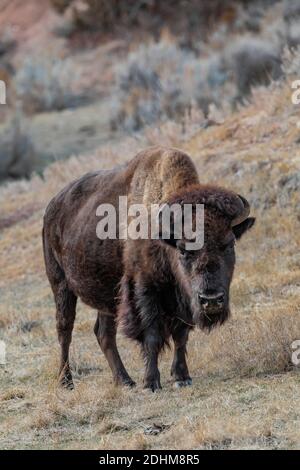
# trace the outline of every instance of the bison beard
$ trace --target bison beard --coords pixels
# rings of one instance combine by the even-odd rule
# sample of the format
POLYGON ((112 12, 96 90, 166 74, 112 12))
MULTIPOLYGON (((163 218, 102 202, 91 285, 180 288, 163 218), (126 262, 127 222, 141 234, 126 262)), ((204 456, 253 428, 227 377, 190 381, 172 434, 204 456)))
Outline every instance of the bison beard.
POLYGON ((230 315, 230 309, 229 308, 222 310, 222 312, 218 315, 210 315, 206 313, 203 313, 199 315, 195 323, 196 326, 205 331, 210 332, 214 327, 222 325, 229 317, 230 315))
POLYGON ((135 291, 133 279, 128 280, 124 277, 121 281, 118 314, 118 319, 122 332, 129 338, 143 343, 143 331, 149 327, 154 320, 158 319, 160 325, 159 329, 163 345, 169 346, 169 340, 173 330, 177 330, 182 327, 192 329, 196 327, 209 333, 215 327, 222 325, 230 317, 230 308, 222 309, 221 313, 211 315, 204 312, 199 312, 199 307, 189 300, 184 292, 173 285, 169 285, 162 293, 153 287, 153 291, 150 295, 150 289, 144 288, 141 292, 135 291), (169 316, 164 313, 170 310, 170 305, 176 313, 169 316), (161 313, 157 307, 162 304, 161 313), (146 303, 151 302, 151 298, 153 303, 147 305, 146 303))
POLYGON ((234 239, 238 239, 254 224, 254 219, 249 216, 249 205, 244 198, 229 190, 200 184, 195 166, 189 156, 176 149, 153 147, 142 152, 126 164, 109 171, 100 171, 88 174, 64 188, 49 204, 44 217, 43 242, 46 271, 55 298, 57 331, 61 350, 59 378, 61 384, 69 388, 74 388, 69 363, 69 350, 76 313, 77 298, 98 311, 94 332, 111 369, 116 384, 134 385, 124 366, 117 349, 116 338, 117 325, 120 324, 126 336, 140 342, 145 362, 144 386, 154 391, 161 388, 158 361, 159 354, 172 339, 174 346, 174 356, 171 368, 171 374, 177 386, 191 385, 191 381, 186 360, 186 347, 190 330, 196 326, 209 331, 215 326, 223 324, 229 316, 229 290, 235 264, 234 239), (97 221, 96 212, 100 204, 111 204, 117 209, 119 196, 127 196, 131 204, 157 204, 163 207, 173 203, 204 204, 205 210, 204 245, 200 250, 191 253, 184 249, 186 240, 167 239, 145 240, 97 239, 96 234, 97 221))

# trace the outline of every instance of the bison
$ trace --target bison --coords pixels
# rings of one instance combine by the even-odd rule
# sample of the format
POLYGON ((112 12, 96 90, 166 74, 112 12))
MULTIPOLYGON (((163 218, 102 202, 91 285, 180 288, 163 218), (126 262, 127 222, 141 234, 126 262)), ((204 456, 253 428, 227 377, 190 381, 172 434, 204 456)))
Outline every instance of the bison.
POLYGON ((144 386, 154 391, 161 388, 158 360, 159 354, 172 338, 174 345, 174 357, 171 370, 176 386, 190 385, 192 381, 188 369, 186 359, 186 349, 189 333, 195 326, 208 330, 225 322, 229 315, 229 290, 235 263, 235 242, 254 224, 255 219, 249 216, 250 208, 245 198, 231 191, 217 186, 200 184, 196 169, 190 157, 178 149, 158 147, 152 147, 139 153, 129 162, 110 170, 102 170, 88 174, 70 184, 52 199, 45 212, 43 231, 43 242, 46 270, 53 292, 56 305, 56 318, 58 338, 61 349, 61 355, 59 375, 61 384, 69 388, 74 388, 69 363, 69 350, 76 311, 77 298, 98 311, 94 332, 111 369, 116 384, 134 385, 123 364, 116 345, 116 332, 118 324, 126 336, 140 342, 145 362, 144 386), (172 204, 204 204, 204 243, 201 249, 187 250, 184 234, 180 240, 171 234, 166 239, 160 229, 155 239, 100 239, 96 235, 98 219, 96 212, 100 204, 110 204, 118 210, 118 196, 127 196, 129 203, 158 204, 162 211, 172 204))

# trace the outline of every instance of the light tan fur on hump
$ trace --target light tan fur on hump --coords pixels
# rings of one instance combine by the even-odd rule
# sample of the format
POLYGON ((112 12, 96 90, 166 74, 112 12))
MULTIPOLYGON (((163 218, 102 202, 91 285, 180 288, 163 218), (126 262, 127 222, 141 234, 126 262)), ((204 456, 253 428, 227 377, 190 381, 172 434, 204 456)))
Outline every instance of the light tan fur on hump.
POLYGON ((198 175, 194 164, 189 156, 176 148, 152 147, 141 153, 137 156, 139 161, 132 181, 131 190, 131 202, 149 204, 160 203, 167 200, 171 195, 187 186, 199 183, 198 175))

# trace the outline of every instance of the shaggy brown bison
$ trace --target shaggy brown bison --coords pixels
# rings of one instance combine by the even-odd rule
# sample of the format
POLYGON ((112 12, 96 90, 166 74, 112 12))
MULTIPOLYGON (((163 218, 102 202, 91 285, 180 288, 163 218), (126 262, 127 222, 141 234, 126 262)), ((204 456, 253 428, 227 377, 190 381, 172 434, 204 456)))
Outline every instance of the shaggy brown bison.
POLYGON ((140 342, 145 360, 144 386, 154 391, 161 387, 158 366, 159 353, 172 337, 174 344, 174 358, 170 372, 178 386, 192 384, 186 361, 186 346, 190 330, 196 326, 208 330, 218 324, 222 324, 229 316, 229 290, 235 263, 234 244, 253 224, 256 219, 249 217, 249 205, 243 197, 220 187, 200 184, 197 172, 190 157, 177 149, 154 147, 141 152, 131 161, 110 171, 100 171, 88 174, 68 185, 48 205, 44 219, 43 239, 46 270, 55 297, 58 339, 61 347, 60 380, 63 385, 73 388, 72 376, 69 365, 69 349, 75 317, 77 297, 98 311, 94 332, 112 371, 115 382, 128 385, 134 385, 121 360, 116 346, 116 327, 118 323, 127 336, 140 342), (172 235, 166 240, 159 230, 160 238, 156 239, 100 239, 95 235, 99 218, 95 215, 99 204, 112 204, 118 212, 118 196, 127 196, 129 203, 159 204, 162 209, 173 204, 204 204, 204 245, 199 250, 187 250, 185 238, 177 239, 172 235))

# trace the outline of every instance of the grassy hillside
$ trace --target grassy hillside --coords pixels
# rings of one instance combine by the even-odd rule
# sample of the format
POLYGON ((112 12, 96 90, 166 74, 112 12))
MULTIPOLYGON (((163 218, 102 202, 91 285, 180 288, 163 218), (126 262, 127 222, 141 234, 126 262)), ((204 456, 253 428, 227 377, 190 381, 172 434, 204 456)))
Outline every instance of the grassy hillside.
POLYGON ((290 83, 286 82, 269 89, 256 89, 252 104, 237 111, 223 122, 216 112, 215 122, 199 121, 200 116, 187 115, 185 127, 169 121, 159 129, 147 128, 139 140, 125 139, 113 147, 101 147, 91 157, 75 158, 53 164, 45 171, 44 178, 34 177, 29 181, 12 183, 0 189, 0 336, 7 344, 7 365, 0 367, 0 448, 89 448, 93 449, 120 448, 158 449, 215 448, 300 448, 300 373, 291 363, 291 342, 300 338, 300 170, 298 107, 292 105, 290 83), (202 181, 217 182, 243 193, 252 204, 257 220, 256 227, 237 245, 237 266, 232 288, 232 318, 225 326, 208 335, 198 331, 193 332, 189 345, 189 364, 195 385, 183 390, 174 390, 169 376, 171 350, 161 357, 162 392, 154 394, 142 389, 143 364, 137 346, 119 336, 120 351, 129 372, 139 385, 133 391, 113 386, 108 366, 92 332, 96 313, 79 303, 71 352, 76 389, 73 393, 57 390, 58 343, 56 338, 54 304, 44 271, 41 242, 42 215, 47 202, 65 183, 91 169, 109 167, 131 158, 143 146, 159 143, 181 147, 194 157, 202 181))

